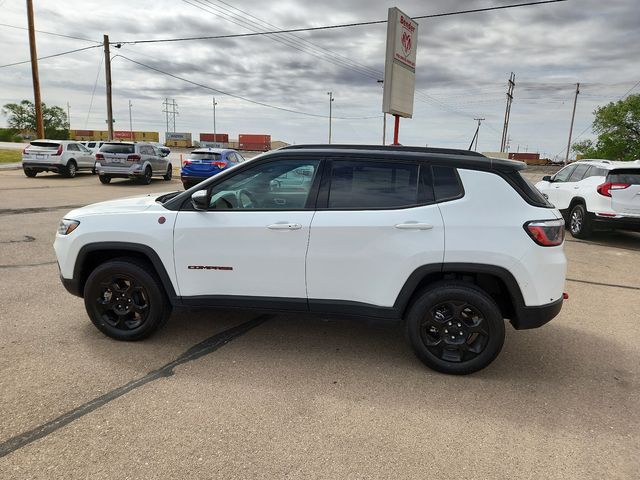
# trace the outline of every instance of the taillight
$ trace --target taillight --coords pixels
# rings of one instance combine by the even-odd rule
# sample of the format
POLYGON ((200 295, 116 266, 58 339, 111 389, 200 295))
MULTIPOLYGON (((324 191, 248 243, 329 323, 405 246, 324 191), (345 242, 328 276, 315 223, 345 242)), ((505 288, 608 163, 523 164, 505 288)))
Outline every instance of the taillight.
POLYGON ((59 145, 57 150, 56 153, 51 154, 54 156, 58 156, 62 154, 63 153, 63 149, 62 145, 59 145))
POLYGON ((227 163, 223 161, 214 161, 210 163, 213 165, 221 169, 222 169, 227 167, 227 163))
POLYGON ((96 153, 95 156, 96 160, 104 160, 104 155, 100 153, 96 153))
POLYGON ((612 183, 608 182, 600 185, 597 188, 597 192, 602 195, 607 197, 611 197, 611 190, 620 190, 628 188, 631 184, 619 183, 612 183))
POLYGON ((29 147, 25 147, 22 152, 23 156, 25 154, 27 154, 27 148, 29 147))
POLYGON ((192 162, 189 160, 184 160, 182 164, 184 166, 190 165, 192 162))
POLYGON ((560 219, 552 220, 532 221, 525 223, 524 228, 529 235, 538 245, 545 246, 556 246, 561 245, 564 239, 564 220, 560 219))
POLYGON ((141 160, 141 156, 137 154, 132 154, 134 155, 128 155, 127 157, 127 161, 139 161, 141 160))

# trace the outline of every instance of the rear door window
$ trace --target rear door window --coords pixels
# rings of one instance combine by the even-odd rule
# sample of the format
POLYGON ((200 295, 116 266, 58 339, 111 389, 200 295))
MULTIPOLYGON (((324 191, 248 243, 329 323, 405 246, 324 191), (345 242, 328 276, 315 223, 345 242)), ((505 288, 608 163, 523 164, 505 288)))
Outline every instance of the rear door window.
POLYGON ((433 182, 434 186, 435 200, 439 202, 455 199, 463 196, 464 192, 460 179, 455 168, 442 166, 433 166, 433 182))
POLYGON ((67 146, 67 150, 70 151, 80 151, 80 150, 76 144, 68 144, 67 146))
POLYGON ((345 209, 365 209, 398 208, 416 205, 418 201, 418 165, 406 163, 347 160, 333 160, 328 203, 328 208, 345 209))
POLYGON ((583 179, 584 176, 586 172, 589 168, 589 165, 583 164, 581 165, 577 165, 569 177, 567 181, 570 182, 577 182, 583 179))

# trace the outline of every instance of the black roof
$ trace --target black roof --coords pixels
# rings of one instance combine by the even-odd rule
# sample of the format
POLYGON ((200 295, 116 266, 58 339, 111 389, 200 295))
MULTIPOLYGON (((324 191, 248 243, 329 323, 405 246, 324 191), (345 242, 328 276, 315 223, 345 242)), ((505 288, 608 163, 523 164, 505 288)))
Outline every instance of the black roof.
POLYGON ((482 154, 474 151, 456 149, 410 146, 355 145, 319 144, 292 145, 281 148, 271 153, 286 153, 290 150, 293 155, 297 151, 303 150, 308 153, 326 154, 329 150, 333 155, 346 156, 357 154, 365 156, 376 153, 397 158, 425 159, 440 160, 457 167, 484 170, 497 170, 506 171, 521 170, 526 168, 526 164, 519 161, 486 157, 482 154))

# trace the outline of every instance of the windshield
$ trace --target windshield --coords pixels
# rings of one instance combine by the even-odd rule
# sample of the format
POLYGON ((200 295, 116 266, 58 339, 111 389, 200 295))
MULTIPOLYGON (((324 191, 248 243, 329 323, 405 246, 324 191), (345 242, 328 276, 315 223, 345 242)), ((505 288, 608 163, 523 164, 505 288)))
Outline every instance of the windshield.
POLYGON ((220 160, 222 156, 221 155, 220 153, 210 152, 192 152, 191 154, 190 152, 188 159, 191 160, 220 160))
POLYGON ((133 144, 105 144, 100 148, 100 152, 104 153, 123 154, 130 154, 134 153, 134 148, 135 148, 133 144))

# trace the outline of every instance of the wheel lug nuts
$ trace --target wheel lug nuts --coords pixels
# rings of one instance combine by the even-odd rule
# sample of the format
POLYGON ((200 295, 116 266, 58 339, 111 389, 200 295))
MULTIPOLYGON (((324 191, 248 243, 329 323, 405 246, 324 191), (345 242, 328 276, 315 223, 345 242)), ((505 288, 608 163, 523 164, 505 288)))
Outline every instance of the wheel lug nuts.
POLYGON ((461 324, 459 323, 458 322, 457 327, 461 327, 461 324))
POLYGON ((451 326, 452 324, 452 322, 448 322, 448 325, 451 326))
POLYGON ((452 334, 451 339, 455 339, 455 335, 454 337, 452 334))
POLYGON ((448 334, 448 330, 446 328, 444 331, 445 334, 448 334))

